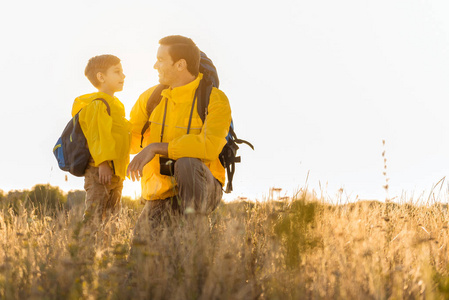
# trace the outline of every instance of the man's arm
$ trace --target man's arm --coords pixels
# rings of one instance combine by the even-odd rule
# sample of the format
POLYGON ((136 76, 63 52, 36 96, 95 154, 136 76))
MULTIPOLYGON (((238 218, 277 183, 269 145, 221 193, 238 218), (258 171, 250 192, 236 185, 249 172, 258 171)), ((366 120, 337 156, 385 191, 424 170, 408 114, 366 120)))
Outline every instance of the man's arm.
POLYGON ((207 161, 211 161, 217 159, 219 154, 226 143, 226 136, 228 133, 231 120, 231 111, 228 99, 223 92, 213 87, 208 108, 208 114, 203 125, 200 133, 196 134, 185 134, 174 139, 169 142, 168 153, 168 157, 175 160, 182 157, 189 157, 198 158, 207 161))
POLYGON ((153 159, 155 155, 168 156, 168 143, 152 143, 144 148, 140 153, 135 156, 129 165, 127 171, 127 176, 131 176, 132 181, 139 180, 143 175, 143 167, 153 159))

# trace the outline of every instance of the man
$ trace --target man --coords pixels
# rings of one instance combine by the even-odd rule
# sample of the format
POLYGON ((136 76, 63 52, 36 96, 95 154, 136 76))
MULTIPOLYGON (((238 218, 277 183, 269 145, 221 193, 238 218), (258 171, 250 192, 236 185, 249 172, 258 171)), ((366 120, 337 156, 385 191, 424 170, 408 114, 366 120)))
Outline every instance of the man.
POLYGON ((199 71, 200 51, 191 39, 183 36, 169 36, 161 39, 154 68, 159 72, 159 83, 168 87, 161 91, 162 98, 159 103, 149 103, 155 109, 149 114, 147 110, 147 102, 158 86, 150 88, 139 97, 130 114, 132 129, 131 153, 141 152, 134 157, 128 168, 127 173, 133 181, 141 179, 142 197, 146 203, 138 222, 160 220, 163 213, 168 211, 183 214, 193 212, 207 214, 214 210, 221 200, 222 190, 225 180, 225 171, 218 157, 225 143, 231 120, 231 111, 228 99, 224 93, 216 88, 211 91, 208 109, 204 124, 199 115, 196 106, 198 102, 195 96, 203 76, 199 71), (161 169, 170 169, 170 162, 161 161, 161 157, 174 160, 174 171, 162 174, 161 169), (150 124, 141 145, 141 135, 142 129, 148 120, 150 124))

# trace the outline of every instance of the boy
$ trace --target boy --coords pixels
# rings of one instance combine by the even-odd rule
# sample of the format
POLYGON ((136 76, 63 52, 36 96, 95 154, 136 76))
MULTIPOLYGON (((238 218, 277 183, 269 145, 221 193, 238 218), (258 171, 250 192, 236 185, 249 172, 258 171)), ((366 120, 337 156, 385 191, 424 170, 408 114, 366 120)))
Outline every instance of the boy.
POLYGON ((117 215, 120 209, 121 196, 126 169, 129 162, 130 132, 129 122, 125 117, 124 105, 114 96, 115 92, 122 91, 125 77, 119 58, 112 55, 100 55, 90 59, 85 69, 85 75, 99 92, 83 95, 75 99, 72 110, 72 117, 81 110, 79 117, 80 124, 87 141, 91 157, 90 161, 85 173, 86 206, 84 216, 84 221, 89 222, 93 221, 101 223, 117 215), (110 115, 106 104, 97 98, 102 98, 109 104, 110 115))

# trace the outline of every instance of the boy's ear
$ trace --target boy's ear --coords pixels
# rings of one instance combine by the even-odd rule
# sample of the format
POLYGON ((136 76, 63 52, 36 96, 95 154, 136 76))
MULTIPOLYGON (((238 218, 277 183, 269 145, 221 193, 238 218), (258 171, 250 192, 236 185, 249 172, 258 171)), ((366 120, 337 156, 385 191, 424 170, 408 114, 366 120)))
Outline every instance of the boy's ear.
POLYGON ((102 83, 104 82, 104 77, 103 73, 99 72, 97 72, 96 77, 99 82, 102 83))

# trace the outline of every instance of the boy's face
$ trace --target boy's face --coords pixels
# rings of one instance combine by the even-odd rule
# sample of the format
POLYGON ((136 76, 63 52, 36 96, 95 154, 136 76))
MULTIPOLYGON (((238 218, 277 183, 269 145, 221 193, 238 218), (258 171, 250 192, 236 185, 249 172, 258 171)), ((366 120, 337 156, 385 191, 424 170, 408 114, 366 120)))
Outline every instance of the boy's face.
POLYGON ((157 54, 157 60, 154 67, 158 72, 159 76, 159 83, 170 86, 177 81, 179 74, 178 76, 177 68, 174 63, 170 54, 169 53, 169 46, 164 45, 160 45, 157 54))
POLYGON ((105 91, 114 93, 115 92, 122 91, 124 83, 125 75, 123 72, 123 69, 121 63, 117 63, 119 64, 109 67, 105 73, 101 73, 102 79, 104 80, 100 81, 101 85, 101 89, 105 91))

